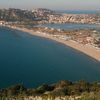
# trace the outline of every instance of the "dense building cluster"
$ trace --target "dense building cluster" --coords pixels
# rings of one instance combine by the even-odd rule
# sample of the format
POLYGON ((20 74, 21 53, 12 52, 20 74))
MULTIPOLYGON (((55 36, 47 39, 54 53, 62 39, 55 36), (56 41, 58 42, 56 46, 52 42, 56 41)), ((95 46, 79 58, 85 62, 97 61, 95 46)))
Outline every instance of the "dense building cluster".
POLYGON ((91 14, 93 15, 89 14, 63 14, 61 15, 50 15, 49 18, 49 23, 70 23, 68 22, 73 23, 82 23, 85 24, 83 23, 94 24, 99 24, 100 26, 100 14, 91 14))
POLYGON ((43 23, 69 23, 67 22, 76 23, 83 23, 96 24, 100 24, 100 14, 60 14, 62 13, 58 14, 57 12, 51 10, 39 8, 39 9, 28 10, 22 9, 24 10, 19 9, 15 9, 12 8, 8 9, 1 9, 0 12, 0 20, 6 21, 10 22, 8 21, 15 22, 17 21, 24 22, 22 21, 27 22, 33 22, 35 21, 43 23))

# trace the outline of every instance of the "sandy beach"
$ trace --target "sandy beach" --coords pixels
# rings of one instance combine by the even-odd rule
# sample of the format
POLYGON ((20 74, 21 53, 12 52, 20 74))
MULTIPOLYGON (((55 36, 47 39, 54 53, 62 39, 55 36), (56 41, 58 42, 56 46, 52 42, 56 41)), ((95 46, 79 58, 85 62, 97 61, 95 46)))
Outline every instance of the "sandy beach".
POLYGON ((66 46, 72 47, 72 48, 77 50, 91 57, 100 62, 100 49, 98 49, 94 47, 91 45, 84 45, 79 43, 72 40, 67 40, 69 41, 62 40, 52 36, 53 35, 48 35, 43 33, 37 32, 32 31, 34 30, 25 29, 27 28, 22 28, 14 27, 13 29, 19 30, 25 32, 29 33, 29 34, 41 37, 51 39, 63 44, 68 45, 66 46))

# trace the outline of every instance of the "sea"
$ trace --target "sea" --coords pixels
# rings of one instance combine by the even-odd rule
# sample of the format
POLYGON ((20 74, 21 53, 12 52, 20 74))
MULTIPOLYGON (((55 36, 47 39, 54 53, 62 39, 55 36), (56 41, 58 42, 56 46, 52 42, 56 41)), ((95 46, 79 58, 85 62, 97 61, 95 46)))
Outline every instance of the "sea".
POLYGON ((51 24, 47 23, 49 24, 45 24, 35 25, 38 27, 45 27, 57 29, 71 30, 82 29, 95 29, 93 30, 97 29, 100 30, 100 25, 90 24, 86 24, 72 23, 63 23, 59 24, 61 23, 51 24))
POLYGON ((96 9, 98 10, 56 10, 57 13, 61 13, 72 14, 100 14, 100 9, 96 9))
POLYGON ((3 27, 0 27, 0 88, 4 88, 20 83, 24 84, 25 86, 30 88, 39 86, 40 85, 45 83, 48 84, 52 84, 61 80, 68 80, 72 81, 83 80, 90 81, 88 82, 96 81, 100 82, 100 62, 99 62, 88 56, 80 52, 62 44, 52 40, 35 36, 33 36, 29 34, 24 32, 3 27))

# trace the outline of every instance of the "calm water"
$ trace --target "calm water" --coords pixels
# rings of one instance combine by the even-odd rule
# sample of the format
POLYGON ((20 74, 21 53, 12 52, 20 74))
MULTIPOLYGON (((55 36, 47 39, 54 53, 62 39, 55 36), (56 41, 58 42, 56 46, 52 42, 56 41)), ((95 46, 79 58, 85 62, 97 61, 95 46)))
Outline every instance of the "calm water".
POLYGON ((56 12, 61 13, 74 14, 100 14, 100 10, 60 10, 56 12))
POLYGON ((62 80, 64 79, 73 81, 83 79, 90 81, 100 81, 100 62, 98 62, 91 58, 71 48, 53 41, 46 39, 34 36, 29 35, 29 34, 18 31, 11 30, 6 28, 0 28, 0 88, 6 87, 13 84, 19 83, 23 83, 28 87, 32 87, 37 86, 43 83, 53 83, 59 81, 57 80, 62 80))
POLYGON ((49 24, 39 25, 37 26, 46 27, 58 29, 63 29, 67 30, 70 29, 68 30, 73 29, 100 29, 100 25, 86 24, 81 24, 71 23, 68 23, 64 24, 49 24))

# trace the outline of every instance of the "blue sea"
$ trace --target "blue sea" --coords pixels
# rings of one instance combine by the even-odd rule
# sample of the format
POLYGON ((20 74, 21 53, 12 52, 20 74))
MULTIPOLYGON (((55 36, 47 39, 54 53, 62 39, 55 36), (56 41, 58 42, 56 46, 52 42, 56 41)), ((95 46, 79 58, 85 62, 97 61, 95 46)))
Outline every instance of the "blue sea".
POLYGON ((74 23, 60 23, 62 24, 56 23, 58 24, 48 24, 38 25, 36 26, 43 27, 47 27, 57 29, 71 30, 74 29, 72 30, 79 29, 100 29, 100 25, 90 24, 80 24, 76 23, 78 24, 74 23))
POLYGON ((60 13, 73 14, 100 14, 100 9, 96 10, 56 10, 56 12, 60 13))
POLYGON ((18 83, 22 83, 27 87, 35 87, 40 85, 44 83, 48 83, 49 84, 54 83, 60 80, 68 80, 75 81, 85 79, 83 80, 92 81, 100 81, 100 62, 98 62, 92 58, 84 54, 69 47, 59 43, 52 40, 47 39, 35 36, 30 35, 27 33, 15 30, 12 30, 8 28, 5 28, 1 27, 0 30, 0 88, 4 88, 18 83))

